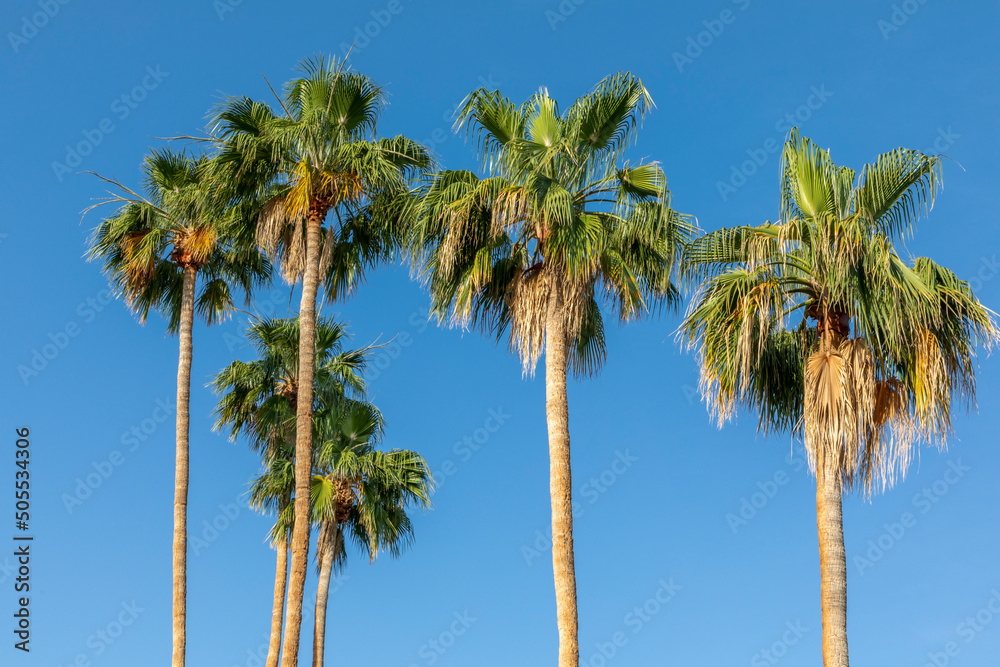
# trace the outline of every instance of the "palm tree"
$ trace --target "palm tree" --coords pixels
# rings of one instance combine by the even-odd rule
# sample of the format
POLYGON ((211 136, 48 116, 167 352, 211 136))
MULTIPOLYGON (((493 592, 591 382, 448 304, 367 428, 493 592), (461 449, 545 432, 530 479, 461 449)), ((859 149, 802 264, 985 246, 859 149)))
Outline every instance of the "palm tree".
POLYGON ((698 352, 703 393, 720 426, 742 405, 757 412, 761 432, 786 431, 803 437, 808 459, 817 479, 817 520, 820 552, 824 666, 847 667, 846 568, 842 519, 842 492, 857 488, 867 496, 890 487, 906 470, 915 442, 944 444, 950 430, 954 405, 975 403, 975 359, 977 346, 991 347, 1000 334, 989 311, 977 300, 968 283, 926 257, 905 262, 892 245, 913 231, 917 218, 931 209, 940 178, 940 158, 901 148, 882 154, 860 173, 834 164, 829 154, 793 130, 782 151, 781 222, 717 230, 693 243, 688 259, 707 276, 682 325, 682 334, 698 352), (801 324, 791 327, 790 316, 802 309, 801 324))
POLYGON ((168 320, 168 332, 180 334, 177 387, 176 454, 173 542, 173 614, 172 665, 176 667, 185 665, 186 631, 186 570, 190 375, 193 349, 192 338, 193 321, 196 311, 210 326, 225 319, 234 308, 232 292, 239 287, 249 301, 253 288, 270 278, 270 265, 254 245, 249 213, 252 201, 235 206, 216 185, 217 161, 204 157, 194 157, 166 150, 155 150, 144 160, 143 169, 145 197, 111 179, 103 179, 117 188, 108 199, 94 206, 110 203, 120 207, 97 227, 90 242, 89 259, 101 261, 117 292, 145 323, 150 309, 161 312, 168 320))
POLYGON ((392 251, 398 232, 394 195, 405 191, 408 174, 426 167, 430 160, 424 148, 406 138, 375 139, 375 125, 384 104, 384 93, 376 83, 333 59, 313 58, 300 64, 301 76, 286 84, 280 115, 263 103, 244 98, 229 100, 216 116, 223 147, 220 158, 231 166, 230 180, 248 194, 268 193, 269 198, 259 214, 257 240, 271 256, 280 259, 284 277, 291 283, 302 282, 300 311, 301 331, 298 385, 300 392, 297 414, 295 521, 283 657, 283 667, 294 667, 297 660, 308 553, 309 493, 312 452, 311 426, 316 301, 321 281, 330 300, 349 294, 372 266, 392 251), (332 212, 334 221, 323 227, 332 212))
MULTIPOLYGON (((230 438, 234 440, 241 434, 247 438, 252 449, 263 457, 266 470, 255 482, 250 499, 257 508, 276 512, 278 518, 270 537, 277 550, 277 566, 267 667, 276 667, 281 650, 282 621, 287 583, 289 531, 293 531, 294 517, 289 511, 295 493, 294 452, 297 406, 303 392, 298 390, 300 325, 297 319, 272 319, 255 322, 247 331, 247 340, 257 351, 258 359, 250 362, 235 361, 220 372, 212 382, 219 396, 216 429, 229 431, 230 438)), ((354 395, 363 395, 365 387, 361 374, 366 362, 367 348, 344 351, 345 325, 320 317, 315 327, 315 361, 314 390, 311 394, 314 410, 319 416, 354 395)))
POLYGON ((642 81, 624 72, 608 78, 562 113, 544 88, 518 108, 498 92, 479 89, 471 94, 460 111, 459 122, 477 135, 488 177, 481 179, 469 171, 441 171, 423 190, 412 239, 412 253, 432 291, 432 312, 457 324, 477 326, 499 338, 509 334, 510 348, 521 358, 526 373, 532 373, 544 349, 552 515, 553 560, 559 635, 559 666, 578 665, 576 586, 573 546, 570 454, 566 384, 568 368, 583 377, 597 372, 605 360, 604 324, 597 296, 601 294, 619 321, 626 322, 664 306, 673 308, 680 304, 678 258, 696 229, 689 218, 671 210, 665 174, 656 163, 618 165, 651 101, 642 81))
POLYGON ((274 513, 277 518, 268 536, 277 553, 277 559, 269 645, 265 667, 276 667, 279 661, 281 644, 284 607, 287 584, 289 543, 292 530, 291 502, 294 489, 294 440, 279 443, 269 448, 265 464, 265 470, 254 481, 250 490, 250 506, 257 511, 274 513))
POLYGON ((322 667, 324 663, 326 620, 331 578, 334 568, 341 568, 346 560, 345 535, 351 536, 358 545, 368 553, 371 563, 384 550, 396 558, 412 538, 413 531, 406 509, 410 504, 428 508, 432 479, 425 460, 418 454, 409 450, 377 451, 374 447, 382 437, 384 424, 380 411, 369 403, 348 399, 319 416, 318 441, 312 496, 314 522, 318 527, 316 560, 319 577, 316 605, 313 650, 313 667, 322 667))

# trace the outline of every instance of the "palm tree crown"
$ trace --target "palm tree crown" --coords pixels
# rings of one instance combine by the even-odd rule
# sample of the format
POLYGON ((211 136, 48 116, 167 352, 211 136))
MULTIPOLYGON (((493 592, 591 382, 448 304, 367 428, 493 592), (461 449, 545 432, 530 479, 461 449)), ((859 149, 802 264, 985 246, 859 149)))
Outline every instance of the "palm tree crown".
POLYGON ((663 306, 679 306, 679 257, 696 230, 690 218, 671 209, 665 174, 657 163, 618 164, 652 101, 640 80, 627 73, 609 77, 563 112, 544 88, 518 108, 497 91, 476 90, 460 110, 459 122, 476 135, 488 177, 481 179, 469 171, 441 171, 424 189, 421 213, 413 235, 413 249, 428 281, 437 317, 477 325, 501 338, 506 332, 528 371, 533 368, 543 349, 547 295, 558 284, 572 348, 570 364, 578 374, 597 371, 605 359, 603 322, 597 298, 601 293, 620 321, 627 321, 663 306))
POLYGON ((843 483, 870 492, 891 483, 909 462, 910 445, 917 439, 943 444, 950 430, 952 408, 975 399, 974 363, 977 346, 990 347, 999 335, 991 313, 976 299, 967 282, 925 256, 904 262, 892 244, 911 232, 920 212, 930 210, 939 181, 940 158, 901 148, 882 155, 860 173, 833 164, 828 153, 793 131, 782 156, 781 222, 718 230, 695 241, 687 259, 709 276, 691 308, 681 330, 700 355, 703 390, 720 423, 732 416, 739 402, 759 412, 761 430, 792 430, 803 434, 811 461, 824 446, 839 463, 843 483), (798 328, 789 328, 790 316, 800 309, 804 315, 798 328))
POLYGON ((253 204, 248 200, 239 205, 229 197, 219 178, 221 167, 217 160, 203 156, 193 156, 165 149, 153 151, 143 162, 143 195, 111 179, 103 179, 117 188, 110 197, 94 206, 120 204, 118 210, 95 229, 88 258, 100 260, 117 290, 144 323, 150 310, 159 311, 167 318, 169 331, 176 334, 180 322, 184 267, 194 267, 201 279, 196 295, 195 310, 210 325, 224 320, 234 309, 233 290, 240 289, 248 301, 253 289, 270 279, 271 265, 254 245, 252 220, 253 204))
MULTIPOLYGON (((298 359, 300 328, 298 319, 264 319, 247 328, 246 339, 256 349, 257 359, 249 362, 233 361, 214 378, 213 385, 220 398, 216 413, 218 430, 228 430, 231 440, 240 435, 246 436, 252 449, 264 455, 272 447, 284 443, 294 432, 298 393, 298 359)), ((346 398, 363 396, 366 389, 362 374, 366 366, 368 348, 345 350, 343 345, 347 339, 346 326, 329 318, 319 318, 316 329, 316 367, 313 396, 315 413, 322 413, 346 398)))
POLYGON ((398 195, 406 191, 407 178, 431 164, 426 149, 405 137, 376 139, 376 124, 385 105, 385 93, 377 83, 334 59, 320 57, 304 60, 299 69, 301 76, 287 83, 278 112, 265 103, 239 97, 226 102, 216 114, 216 127, 222 147, 219 159, 229 166, 229 178, 243 195, 264 198, 257 228, 258 243, 273 257, 280 258, 283 276, 291 283, 301 280, 306 268, 306 223, 311 218, 324 225, 330 212, 336 220, 324 229, 319 250, 320 272, 330 300, 349 295, 376 263, 390 256, 399 243, 398 195))

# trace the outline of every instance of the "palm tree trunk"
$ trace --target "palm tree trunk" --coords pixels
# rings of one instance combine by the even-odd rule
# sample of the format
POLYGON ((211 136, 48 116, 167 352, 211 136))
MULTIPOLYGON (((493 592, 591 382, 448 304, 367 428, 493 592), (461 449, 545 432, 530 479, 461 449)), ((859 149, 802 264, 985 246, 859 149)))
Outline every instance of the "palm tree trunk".
POLYGON ((192 333, 193 329, 194 301, 197 268, 186 264, 183 268, 183 282, 179 334, 179 356, 177 386, 175 487, 173 521, 172 574, 173 614, 172 641, 172 667, 184 667, 186 648, 186 565, 187 543, 187 511, 189 476, 189 417, 191 372, 193 353, 192 333))
POLYGON ((319 270, 321 227, 326 211, 312 205, 306 219, 306 265, 302 281, 302 293, 299 317, 300 334, 296 418, 294 522, 292 535, 290 576, 281 667, 297 667, 303 607, 304 587, 307 572, 310 535, 310 483, 312 468, 312 430, 315 353, 316 301, 320 279, 319 270))
POLYGON ((332 572, 337 550, 339 549, 340 531, 335 526, 336 536, 334 540, 326 540, 323 550, 320 556, 320 571, 315 612, 313 652, 313 667, 323 667, 324 661, 326 618, 332 572))
MULTIPOLYGON (((265 667, 277 667, 281 648, 284 607, 288 575, 288 557, 289 551, 287 534, 279 542, 277 546, 277 561, 272 612, 272 619, 269 643, 268 654, 265 667)), ((279 509, 279 518, 287 506, 288 500, 283 500, 279 509)))
POLYGON ((552 285, 547 306, 545 352, 546 392, 546 415, 548 431, 550 462, 550 491, 552 511, 552 551, 559 637, 559 667, 577 667, 579 662, 577 602, 573 541, 573 519, 571 481, 570 441, 568 428, 567 369, 566 336, 560 288, 555 280, 552 285))
POLYGON ((822 645, 824 667, 848 667, 847 616, 846 556, 843 533, 841 484, 835 463, 824 461, 824 457, 820 451, 817 458, 817 514, 821 575, 821 596, 823 632, 822 645))

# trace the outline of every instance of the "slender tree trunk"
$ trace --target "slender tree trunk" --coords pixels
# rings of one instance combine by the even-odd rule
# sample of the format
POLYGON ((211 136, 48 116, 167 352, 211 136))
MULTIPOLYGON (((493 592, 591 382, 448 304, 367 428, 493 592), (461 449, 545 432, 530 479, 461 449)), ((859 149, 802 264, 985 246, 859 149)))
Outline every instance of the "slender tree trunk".
POLYGON ((336 553, 339 547, 340 534, 339 528, 334 527, 335 535, 334 540, 327 540, 323 551, 320 555, 320 570, 315 611, 313 653, 313 667, 323 667, 324 661, 326 618, 332 572, 336 553))
POLYGON ((183 281, 179 335, 179 354, 176 409, 176 444, 175 487, 173 521, 172 572, 173 615, 172 638, 172 667, 184 667, 186 648, 186 565, 187 543, 187 511, 189 476, 189 417, 191 372, 193 353, 192 332, 193 328, 194 302, 197 268, 186 264, 183 268, 183 281))
POLYGON ((316 301, 320 279, 319 270, 321 227, 326 212, 311 205, 306 221, 306 264, 303 280, 299 320, 300 331, 296 421, 294 520, 291 545, 291 561, 285 631, 281 667, 297 667, 303 608, 304 586, 307 572, 310 535, 310 483, 312 468, 312 431, 315 355, 316 301))
POLYGON ((559 637, 559 667, 577 667, 579 662, 577 601, 573 541, 573 519, 572 506, 570 440, 568 426, 567 371, 566 337, 561 294, 558 284, 552 285, 547 307, 545 351, 546 393, 546 415, 548 430, 550 461, 550 491, 552 511, 552 551, 559 637))
MULTIPOLYGON (((282 629, 288 574, 288 537, 284 536, 277 546, 277 561, 272 612, 272 618, 268 654, 265 667, 277 667, 279 663, 279 658, 282 640, 282 629)), ((284 498, 279 508, 279 517, 286 507, 289 501, 284 498)))
POLYGON ((826 461, 820 452, 817 461, 817 516, 821 573, 821 595, 823 632, 822 645, 824 667, 848 667, 847 618, 847 574, 842 515, 842 490, 836 466, 826 461))

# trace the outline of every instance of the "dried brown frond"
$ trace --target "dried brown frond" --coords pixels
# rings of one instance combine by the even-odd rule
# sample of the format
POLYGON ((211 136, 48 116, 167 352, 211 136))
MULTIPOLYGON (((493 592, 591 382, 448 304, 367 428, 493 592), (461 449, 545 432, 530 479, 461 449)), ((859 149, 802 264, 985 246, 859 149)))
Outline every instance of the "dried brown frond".
POLYGON ((808 357, 805 369, 804 435, 805 448, 810 466, 814 467, 817 459, 839 461, 838 468, 842 467, 846 454, 844 445, 851 442, 850 432, 856 431, 853 416, 853 407, 846 398, 848 392, 846 387, 850 380, 848 363, 837 350, 819 350, 808 357))
POLYGON ((531 200, 527 190, 520 188, 512 188, 504 191, 499 194, 492 210, 492 217, 490 234, 495 237, 512 229, 529 219, 531 212, 531 200))
POLYGON ((149 232, 132 232, 120 241, 125 260, 124 267, 125 279, 123 289, 123 295, 129 308, 134 306, 138 297, 146 285, 152 281, 155 274, 156 264, 156 258, 151 255, 145 260, 141 258, 140 248, 149 232))
POLYGON ((508 308, 511 315, 510 350, 521 359, 525 376, 533 375, 537 362, 544 350, 546 330, 550 307, 561 317, 567 343, 571 344, 578 339, 587 320, 591 300, 594 296, 595 282, 593 278, 581 279, 571 279, 550 265, 537 270, 519 273, 508 290, 508 308), (554 305, 549 302, 553 298, 558 301, 554 305))
POLYGON ((838 462, 836 470, 845 489, 860 488, 866 496, 888 488, 904 475, 910 462, 916 433, 908 392, 902 381, 894 377, 879 380, 885 375, 885 369, 880 368, 866 341, 860 338, 842 340, 837 338, 829 349, 821 349, 808 358, 805 371, 806 395, 804 415, 806 452, 811 466, 819 459, 838 462))
POLYGON ((476 225, 470 220, 470 214, 467 203, 444 214, 447 219, 444 223, 446 231, 439 248, 438 255, 438 261, 443 279, 450 279, 459 262, 459 252, 466 247, 477 247, 476 225))
POLYGON ((912 385, 914 396, 914 411, 917 427, 923 437, 930 441, 946 442, 947 436, 951 430, 952 376, 939 342, 934 334, 926 329, 921 329, 915 334, 913 344, 912 385))
POLYGON ((912 448, 915 436, 907 391, 902 382, 896 378, 875 383, 873 403, 869 420, 869 434, 866 440, 866 453, 856 477, 867 495, 892 486, 896 480, 904 477, 912 456, 912 448))
POLYGON ((209 226, 204 226, 191 229, 182 229, 173 236, 173 244, 174 248, 170 259, 181 266, 193 265, 198 268, 206 263, 214 250, 218 239, 216 231, 209 226))
POLYGON ((756 361, 761 358, 773 327, 781 324, 788 297, 776 279, 770 277, 754 286, 742 299, 739 316, 733 318, 732 323, 739 326, 736 355, 740 362, 740 375, 742 379, 744 391, 748 391, 756 361))
POLYGON ((532 375, 544 348, 547 314, 553 279, 546 268, 529 272, 519 272, 508 289, 507 298, 508 308, 510 312, 510 350, 521 359, 525 376, 532 375))

